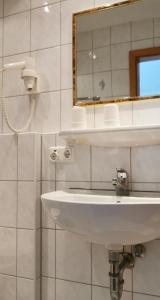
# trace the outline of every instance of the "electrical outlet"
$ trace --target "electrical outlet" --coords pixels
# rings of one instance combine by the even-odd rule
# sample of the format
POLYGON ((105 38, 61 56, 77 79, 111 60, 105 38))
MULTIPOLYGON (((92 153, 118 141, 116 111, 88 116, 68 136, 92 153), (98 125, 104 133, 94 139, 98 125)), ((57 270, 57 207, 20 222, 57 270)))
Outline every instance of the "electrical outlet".
POLYGON ((72 147, 67 147, 69 146, 64 147, 58 146, 60 147, 50 147, 49 150, 49 156, 51 161, 54 162, 64 162, 62 163, 69 162, 73 162, 73 156, 74 152, 72 147))

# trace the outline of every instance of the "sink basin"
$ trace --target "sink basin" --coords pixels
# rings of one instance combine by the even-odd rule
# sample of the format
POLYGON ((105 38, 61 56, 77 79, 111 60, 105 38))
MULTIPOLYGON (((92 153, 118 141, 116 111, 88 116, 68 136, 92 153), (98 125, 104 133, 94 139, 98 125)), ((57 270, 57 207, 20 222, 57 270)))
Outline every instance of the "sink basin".
POLYGON ((126 197, 86 194, 77 194, 59 191, 57 192, 53 192, 42 195, 42 200, 50 215, 57 224, 69 231, 78 234, 87 240, 104 245, 109 249, 113 249, 121 247, 124 245, 133 245, 146 242, 160 237, 160 198, 134 197, 126 197))

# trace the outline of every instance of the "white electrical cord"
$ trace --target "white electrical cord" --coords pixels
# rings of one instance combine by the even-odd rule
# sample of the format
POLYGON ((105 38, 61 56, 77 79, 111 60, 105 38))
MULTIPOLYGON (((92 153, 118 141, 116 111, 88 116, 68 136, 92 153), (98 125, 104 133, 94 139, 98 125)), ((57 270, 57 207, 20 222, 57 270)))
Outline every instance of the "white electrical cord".
POLYGON ((28 119, 26 123, 23 128, 18 129, 13 126, 10 121, 9 118, 7 110, 5 101, 2 96, 2 107, 5 119, 8 126, 11 130, 12 131, 15 133, 22 133, 26 131, 31 123, 33 116, 35 108, 35 102, 36 102, 34 98, 33 99, 33 95, 30 95, 30 103, 31 101, 30 106, 31 106, 30 109, 30 113, 28 119))

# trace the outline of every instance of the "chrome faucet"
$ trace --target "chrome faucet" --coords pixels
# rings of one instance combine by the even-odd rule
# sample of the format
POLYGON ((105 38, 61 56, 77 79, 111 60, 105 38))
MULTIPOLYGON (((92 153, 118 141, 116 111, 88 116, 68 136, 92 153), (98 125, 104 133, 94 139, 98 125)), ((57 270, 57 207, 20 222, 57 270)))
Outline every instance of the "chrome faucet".
POLYGON ((129 194, 129 176, 127 171, 121 168, 122 169, 117 169, 117 177, 115 178, 113 178, 112 182, 113 186, 115 186, 116 191, 116 195, 119 196, 128 196, 129 194))

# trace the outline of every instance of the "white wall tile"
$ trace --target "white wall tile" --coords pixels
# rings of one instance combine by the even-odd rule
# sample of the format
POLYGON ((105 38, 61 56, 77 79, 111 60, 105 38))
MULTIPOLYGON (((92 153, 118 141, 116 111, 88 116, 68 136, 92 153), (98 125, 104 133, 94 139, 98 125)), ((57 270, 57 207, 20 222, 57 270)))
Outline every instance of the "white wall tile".
POLYGON ((63 1, 61 4, 61 21, 62 19, 61 28, 61 43, 64 44, 71 43, 72 41, 72 14, 75 12, 93 7, 94 5, 94 1, 92 0, 87 0, 83 1, 79 0, 69 0, 67 1, 63 1))
POLYGON ((29 278, 31 279, 35 279, 37 275, 38 269, 37 271, 36 258, 36 232, 33 230, 18 229, 18 239, 17 258, 17 272, 18 276, 23 277, 29 278))
POLYGON ((44 276, 51 277, 55 277, 55 230, 45 229, 43 229, 42 232, 42 275, 44 276))
POLYGON ((55 300, 55 279, 42 277, 42 300, 55 300))
POLYGON ((131 156, 132 162, 132 181, 135 182, 160 182, 160 159, 158 154, 160 150, 160 146, 158 144, 157 146, 153 146, 139 147, 132 148, 131 156))
POLYGON ((48 8, 48 4, 56 3, 60 1, 61 0, 47 0, 47 4, 46 5, 46 0, 31 0, 31 8, 34 8, 42 6, 47 6, 48 8))
POLYGON ((17 278, 17 300, 28 300, 28 299, 32 300, 36 300, 35 297, 36 293, 35 292, 35 281, 33 280, 21 278, 17 278))
POLYGON ((105 45, 110 45, 110 28, 108 27, 106 28, 98 29, 93 31, 93 48, 97 48, 107 46, 105 45))
POLYGON ((5 0, 4 3, 4 14, 5 16, 20 12, 30 9, 30 1, 28 0, 15 0, 9 1, 11 0, 5 0))
POLYGON ((47 180, 52 181, 50 180, 55 180, 55 164, 50 161, 49 158, 49 148, 55 146, 55 138, 56 138, 54 134, 43 134, 42 137, 42 180, 47 180))
POLYGON ((133 125, 139 125, 156 124, 160 124, 160 100, 158 99, 153 99, 149 100, 145 100, 141 101, 133 102, 133 125))
POLYGON ((0 230, 0 242, 1 240, 0 247, 0 273, 3 274, 12 275, 16 275, 16 229, 4 228, 1 227, 0 230))
POLYGON ((70 43, 69 45, 65 45, 61 46, 61 89, 68 89, 72 88, 72 46, 70 43))
POLYGON ((47 6, 47 12, 44 7, 33 10, 31 12, 31 49, 33 50, 46 48, 60 45, 60 4, 55 4, 53 5, 47 6))
MULTIPOLYGON (((13 71, 4 72, 3 79, 3 95, 6 96, 11 96, 24 95, 25 93, 24 82, 21 78, 21 71, 19 70, 11 70, 13 71)), ((24 53, 26 54, 21 54, 7 57, 4 59, 4 63, 6 64, 15 62, 24 61, 26 56, 27 57, 30 56, 29 53, 24 53)))
POLYGON ((71 90, 67 90, 61 91, 61 130, 66 130, 71 128, 72 124, 72 111, 73 101, 72 90, 70 89, 71 90))
POLYGON ((80 238, 73 234, 60 230, 58 230, 56 236, 56 264, 57 262, 56 269, 56 276, 61 279, 65 279, 86 283, 91 283, 91 248, 90 243, 84 241, 80 238))
POLYGON ((58 132, 60 129, 60 93, 58 90, 57 92, 41 93, 36 102, 36 104, 33 121, 32 120, 31 127, 31 131, 36 132, 44 133, 53 132, 58 132))
POLYGON ((40 183, 30 182, 26 182, 22 181, 24 182, 18 182, 18 227, 21 228, 32 229, 41 227, 40 226, 40 183))
POLYGON ((32 53, 32 56, 35 58, 37 67, 37 71, 40 77, 40 88, 41 92, 48 91, 59 90, 60 88, 60 47, 49 48, 51 49, 40 50, 32 53))
POLYGON ((139 292, 158 296, 160 295, 159 284, 159 279, 160 265, 159 261, 160 249, 160 241, 153 241, 151 242, 146 244, 146 252, 145 257, 141 260, 136 260, 136 264, 134 269, 133 272, 133 291, 135 292, 139 292))
POLYGON ((16 227, 17 206, 17 183, 14 181, 0 181, 0 226, 15 227, 16 227))
POLYGON ((2 147, 0 147, 0 169, 4 171, 0 172, 0 180, 16 180, 17 178, 17 137, 14 135, 0 135, 0 144, 4 146, 2 147))
POLYGON ((1 299, 6 300, 10 300, 10 299, 14 300, 18 300, 16 298, 16 277, 10 276, 0 275, 0 285, 1 295, 1 299))
POLYGON ((21 180, 27 180, 25 181, 32 180, 39 180, 40 178, 40 161, 41 153, 40 140, 40 136, 41 135, 37 134, 27 133, 29 134, 19 134, 18 137, 18 179, 21 180))
POLYGON ((114 177, 115 177, 117 168, 123 168, 128 171, 129 175, 130 173, 130 152, 129 148, 113 148, 93 147, 92 150, 92 180, 95 181, 107 181, 111 182, 114 177))
MULTIPOLYGON (((42 227, 45 228, 51 229, 55 229, 55 224, 53 220, 47 210, 43 203, 42 204, 42 227)), ((42 181, 42 194, 55 191, 55 181, 42 181)))
POLYGON ((80 145, 82 146, 76 145, 74 148, 74 162, 70 164, 58 164, 57 162, 57 180, 63 181, 67 180, 68 181, 90 181, 90 147, 86 145, 80 145))
POLYGON ((30 43, 29 44, 30 36, 30 31, 29 27, 30 21, 30 16, 29 12, 25 12, 19 14, 10 16, 5 18, 4 21, 4 55, 11 55, 25 52, 29 51, 29 47, 30 43))
POLYGON ((77 283, 58 280, 56 280, 56 299, 59 300, 66 300, 66 294, 68 299, 73 300, 77 299, 78 300, 90 300, 91 298, 91 289, 89 285, 86 285, 77 283))
POLYGON ((79 32, 77 35, 77 47, 78 51, 89 50, 92 48, 92 32, 90 31, 86 31, 88 32, 79 32))

